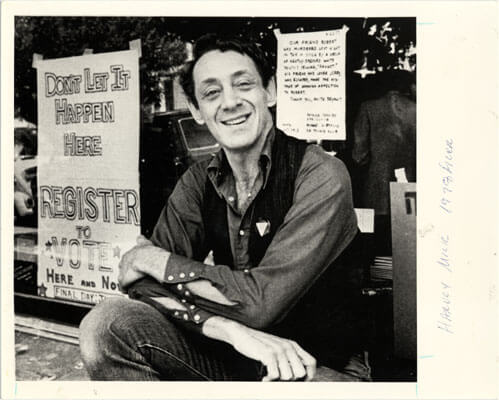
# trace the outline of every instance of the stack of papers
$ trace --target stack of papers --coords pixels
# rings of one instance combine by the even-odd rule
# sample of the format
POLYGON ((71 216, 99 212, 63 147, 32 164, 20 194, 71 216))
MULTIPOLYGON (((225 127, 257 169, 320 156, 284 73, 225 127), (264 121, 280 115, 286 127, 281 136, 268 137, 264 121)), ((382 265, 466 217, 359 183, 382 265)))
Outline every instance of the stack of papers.
POLYGON ((371 279, 378 280, 392 280, 393 276, 392 257, 384 256, 376 256, 373 264, 370 269, 371 279))

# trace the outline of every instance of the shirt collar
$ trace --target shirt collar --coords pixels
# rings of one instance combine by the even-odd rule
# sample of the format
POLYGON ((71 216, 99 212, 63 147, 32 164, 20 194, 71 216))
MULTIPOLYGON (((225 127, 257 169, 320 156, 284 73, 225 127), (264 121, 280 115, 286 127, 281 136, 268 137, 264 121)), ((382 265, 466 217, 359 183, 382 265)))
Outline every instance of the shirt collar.
MULTIPOLYGON (((224 150, 220 149, 213 157, 207 167, 208 174, 212 179, 213 183, 217 186, 222 182, 226 175, 232 172, 226 156, 224 150)), ((275 137, 275 127, 272 126, 266 138, 265 143, 260 156, 260 167, 264 177, 263 187, 265 187, 270 173, 272 161, 272 148, 275 137)))

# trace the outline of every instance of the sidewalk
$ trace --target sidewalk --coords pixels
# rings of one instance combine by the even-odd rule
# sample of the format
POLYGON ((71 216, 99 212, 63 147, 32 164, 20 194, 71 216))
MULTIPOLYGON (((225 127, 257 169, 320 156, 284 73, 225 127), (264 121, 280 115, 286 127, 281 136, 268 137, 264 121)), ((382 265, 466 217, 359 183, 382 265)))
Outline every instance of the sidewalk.
POLYGON ((74 381, 85 381, 89 380, 80 357, 77 335, 78 328, 30 317, 16 315, 16 330, 15 334, 16 354, 16 380, 23 381, 57 380, 74 381))
MULTIPOLYGON (((60 323, 29 316, 16 314, 15 320, 16 368, 16 381, 40 381, 44 380, 65 381, 89 381, 89 377, 84 368, 80 356, 78 344, 78 328, 74 325, 60 323)), ((379 355, 372 354, 373 377, 374 381, 387 382, 415 382, 417 375, 417 365, 415 361, 394 359, 383 352, 379 355)), ((321 381, 327 381, 327 377, 320 374, 324 371, 319 371, 316 380, 321 381)))

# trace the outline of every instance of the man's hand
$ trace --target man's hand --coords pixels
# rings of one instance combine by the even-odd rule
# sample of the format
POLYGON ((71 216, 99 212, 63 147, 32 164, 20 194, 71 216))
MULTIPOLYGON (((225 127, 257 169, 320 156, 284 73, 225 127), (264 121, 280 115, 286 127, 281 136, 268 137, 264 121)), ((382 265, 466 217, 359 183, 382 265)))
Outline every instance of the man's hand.
POLYGON ((316 370, 316 362, 315 358, 305 351, 294 341, 282 338, 260 331, 247 327, 237 322, 228 320, 221 317, 212 317, 205 322, 203 328, 203 333, 207 336, 216 339, 225 341, 233 346, 238 352, 247 357, 261 362, 267 367, 267 375, 262 379, 265 381, 284 380, 282 381, 303 380, 310 381, 314 377, 316 370))
POLYGON ((133 283, 145 276, 148 275, 159 281, 163 279, 167 261, 170 253, 165 250, 155 246, 143 236, 137 237, 137 245, 124 254, 121 259, 119 265, 119 274, 118 279, 120 286, 120 291, 126 293, 129 286, 133 283))
POLYGON ((236 331, 233 336, 233 347, 239 352, 247 357, 260 361, 267 367, 267 375, 262 379, 265 381, 284 380, 282 381, 303 380, 309 381, 314 377, 316 369, 316 362, 315 358, 305 351, 294 341, 282 338, 241 325, 236 331))

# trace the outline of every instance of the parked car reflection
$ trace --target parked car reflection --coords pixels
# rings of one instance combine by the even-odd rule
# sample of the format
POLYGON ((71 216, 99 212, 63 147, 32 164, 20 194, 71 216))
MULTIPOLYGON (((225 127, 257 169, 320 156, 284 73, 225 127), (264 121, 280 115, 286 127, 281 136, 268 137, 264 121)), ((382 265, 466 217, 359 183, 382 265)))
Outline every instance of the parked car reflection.
POLYGON ((190 165, 198 161, 205 159, 218 151, 220 147, 208 130, 206 126, 197 124, 187 109, 156 114, 153 119, 152 123, 145 125, 141 136, 140 178, 141 192, 141 218, 142 232, 147 236, 151 233, 162 209, 173 189, 177 181, 190 165))

